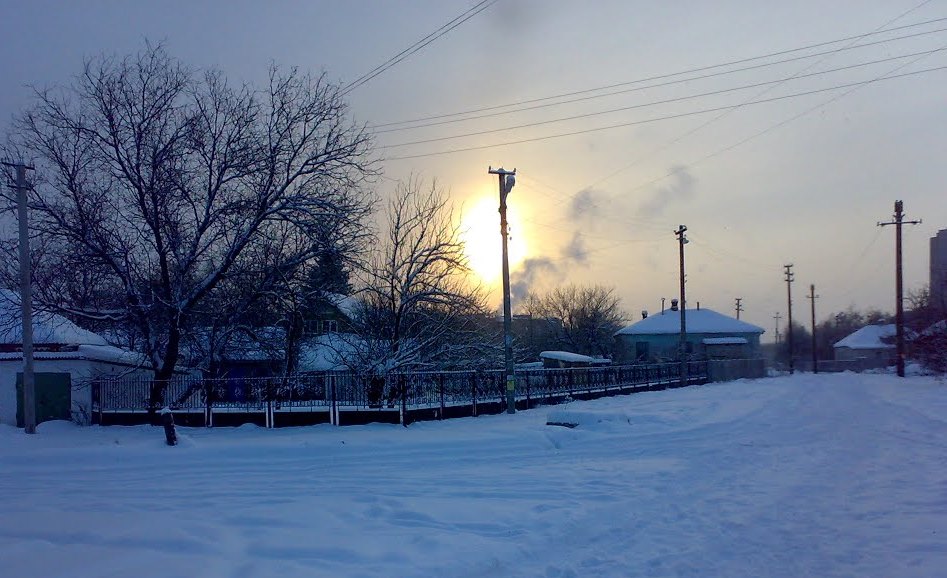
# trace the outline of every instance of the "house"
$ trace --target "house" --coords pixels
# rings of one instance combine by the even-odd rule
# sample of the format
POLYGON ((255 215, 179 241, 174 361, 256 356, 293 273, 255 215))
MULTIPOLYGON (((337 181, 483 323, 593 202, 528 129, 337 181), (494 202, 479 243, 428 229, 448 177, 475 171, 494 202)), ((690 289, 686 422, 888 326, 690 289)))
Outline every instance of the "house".
POLYGON ((592 357, 576 353, 564 351, 542 351, 539 356, 543 364, 543 368, 563 368, 586 367, 598 367, 611 364, 611 360, 606 358, 592 357))
MULTIPOLYGON (((109 376, 150 376, 151 372, 146 367, 146 358, 141 354, 112 346, 99 335, 82 329, 64 317, 46 312, 37 311, 33 313, 34 375, 37 422, 60 419, 86 424, 91 422, 92 396, 91 383, 93 379, 109 376)), ((23 354, 22 349, 22 320, 19 295, 13 292, 0 290, 0 423, 23 426, 22 389, 23 354)))
MULTIPOLYGON (((763 328, 719 313, 710 309, 701 309, 698 304, 698 308, 686 310, 686 353, 693 358, 716 359, 755 359, 760 357, 760 335, 765 332, 763 328)), ((652 316, 645 314, 643 319, 616 332, 616 361, 626 363, 676 359, 680 348, 681 314, 676 300, 672 300, 672 307, 652 316)))
POLYGON ((882 367, 896 362, 896 324, 885 324, 883 325, 868 325, 856 331, 837 342, 833 346, 835 359, 844 361, 861 360, 873 362, 872 365, 882 367))
POLYGON ((351 322, 356 312, 359 302, 357 296, 349 296, 333 293, 328 293, 323 297, 318 299, 305 316, 305 334, 311 336, 350 331, 351 322))

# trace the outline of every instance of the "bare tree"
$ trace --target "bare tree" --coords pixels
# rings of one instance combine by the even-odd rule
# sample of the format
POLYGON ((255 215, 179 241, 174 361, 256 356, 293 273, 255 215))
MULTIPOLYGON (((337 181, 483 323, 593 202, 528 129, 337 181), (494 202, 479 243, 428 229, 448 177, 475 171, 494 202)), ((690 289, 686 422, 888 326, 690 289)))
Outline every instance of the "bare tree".
POLYGON ((223 285, 250 281, 273 285, 319 255, 322 247, 311 239, 326 238, 329 230, 355 248, 364 241, 371 200, 361 187, 373 171, 368 133, 347 121, 347 110, 338 89, 325 78, 272 69, 266 88, 232 87, 218 71, 192 71, 158 47, 149 46, 135 56, 119 59, 107 57, 92 59, 68 88, 36 91, 36 105, 17 120, 13 143, 34 158, 38 179, 30 198, 32 225, 44 257, 37 267, 37 299, 77 319, 116 322, 133 329, 140 349, 149 355, 155 375, 151 405, 162 402, 164 381, 171 377, 180 357, 182 339, 213 300, 230 312, 219 291, 223 285))
POLYGON ((444 193, 433 182, 426 190, 418 179, 414 178, 399 186, 387 209, 387 222, 363 284, 361 303, 355 321, 357 343, 350 343, 351 349, 358 352, 360 369, 376 371, 461 364, 475 357, 491 344, 483 332, 487 316, 482 291, 468 280, 469 268, 460 235, 460 225, 444 193))
POLYGON ((574 352, 589 355, 607 355, 611 353, 614 341, 614 333, 622 327, 626 317, 621 308, 620 300, 615 294, 614 289, 598 285, 590 286, 570 285, 557 287, 542 295, 532 295, 525 300, 526 311, 534 318, 542 318, 548 321, 550 330, 554 331, 556 345, 574 352))

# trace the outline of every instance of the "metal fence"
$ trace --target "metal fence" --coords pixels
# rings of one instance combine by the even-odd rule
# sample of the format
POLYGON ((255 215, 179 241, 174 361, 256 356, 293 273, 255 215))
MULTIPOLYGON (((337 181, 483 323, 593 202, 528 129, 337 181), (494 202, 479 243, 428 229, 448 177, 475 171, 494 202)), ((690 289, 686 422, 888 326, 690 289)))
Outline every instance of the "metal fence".
MULTIPOLYGON (((340 372, 295 375, 284 377, 210 379, 180 376, 163 384, 165 405, 172 409, 180 422, 189 425, 236 425, 254 423, 268 427, 322 423, 341 425, 378 421, 407 424, 413 421, 498 413, 506 410, 505 379, 503 370, 481 371, 437 371, 399 372, 377 375, 340 372)), ((585 368, 520 370, 515 373, 516 408, 523 409, 573 398, 588 399, 615 394, 680 386, 680 363, 585 368)), ((149 379, 102 379, 92 383, 92 419, 99 424, 147 423, 156 408, 149 407, 154 381, 149 379)), ((708 379, 707 361, 688 362, 688 384, 705 383, 708 379)))

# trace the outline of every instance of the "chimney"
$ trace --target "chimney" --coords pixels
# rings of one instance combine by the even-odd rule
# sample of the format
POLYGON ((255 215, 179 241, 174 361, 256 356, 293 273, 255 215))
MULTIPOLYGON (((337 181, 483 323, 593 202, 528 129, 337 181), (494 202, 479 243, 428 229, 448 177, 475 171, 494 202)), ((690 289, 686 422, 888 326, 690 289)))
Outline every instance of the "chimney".
POLYGON ((700 310, 700 303, 698 300, 696 303, 696 309, 699 310, 700 310))
POLYGON ((664 314, 665 310, 665 303, 666 299, 667 298, 663 297, 661 299, 661 314, 664 314))
POLYGON ((672 299, 671 302, 671 306, 670 310, 673 311, 678 311, 678 299, 672 299))
POLYGON ((648 315, 648 311, 646 310, 642 310, 641 313, 642 319, 647 319, 648 315))

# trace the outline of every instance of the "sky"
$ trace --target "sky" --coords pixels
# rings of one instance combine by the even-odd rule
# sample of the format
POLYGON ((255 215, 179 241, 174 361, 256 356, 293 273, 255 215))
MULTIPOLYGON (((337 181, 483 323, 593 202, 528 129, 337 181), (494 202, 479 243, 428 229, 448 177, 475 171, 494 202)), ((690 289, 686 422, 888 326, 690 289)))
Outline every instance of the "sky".
MULTIPOLYGON (((527 288, 540 291, 565 282, 613 286, 632 320, 679 295, 679 259, 675 228, 686 224, 687 303, 733 314, 735 298, 742 298, 742 319, 762 326, 771 341, 777 311, 785 324, 787 301, 783 265, 794 264, 793 315, 809 325, 809 284, 815 285, 818 320, 849 306, 894 310, 894 227, 876 226, 892 217, 894 200, 903 199, 906 217, 924 222, 904 228, 904 288, 915 289, 928 282, 929 238, 946 227, 947 77, 947 67, 947 19, 947 1, 913 0, 765 3, 750 1, 657 3, 640 1, 496 0, 476 15, 347 95, 354 120, 374 128, 383 177, 374 185, 382 199, 410 175, 437 180, 464 215, 472 264, 498 303, 499 237, 497 181, 488 168, 516 169, 517 182, 509 198, 514 306, 527 288)), ((0 2, 0 28, 6 51, 0 65, 0 121, 4 125, 30 102, 31 88, 68 83, 89 56, 136 53, 147 41, 162 42, 170 54, 193 66, 220 69, 233 81, 261 84, 271 63, 327 75, 343 85, 356 79, 476 5, 475 1, 168 1, 0 2)))

